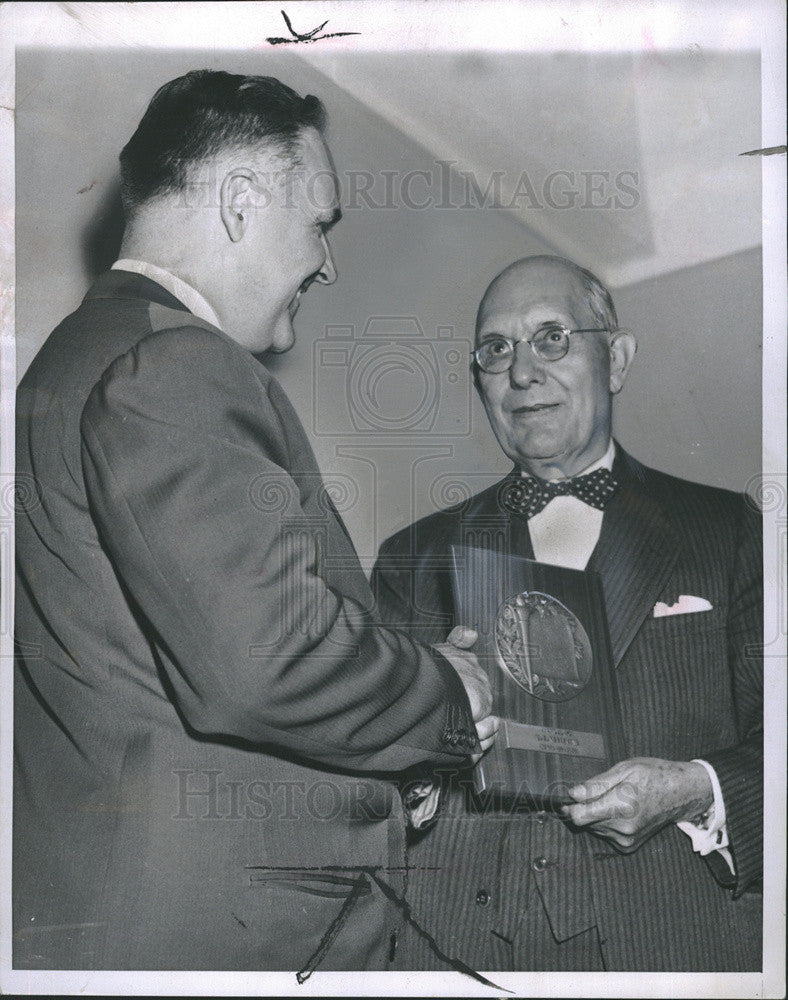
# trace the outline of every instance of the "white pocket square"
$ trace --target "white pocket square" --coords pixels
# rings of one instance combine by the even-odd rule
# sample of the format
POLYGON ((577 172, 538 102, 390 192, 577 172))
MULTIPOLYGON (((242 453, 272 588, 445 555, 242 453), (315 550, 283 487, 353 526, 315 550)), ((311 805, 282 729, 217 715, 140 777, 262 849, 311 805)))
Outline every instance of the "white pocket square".
POLYGON ((704 598, 690 595, 680 595, 678 601, 674 604, 669 606, 661 602, 656 603, 653 610, 653 617, 656 618, 675 615, 694 613, 712 610, 712 604, 704 598))

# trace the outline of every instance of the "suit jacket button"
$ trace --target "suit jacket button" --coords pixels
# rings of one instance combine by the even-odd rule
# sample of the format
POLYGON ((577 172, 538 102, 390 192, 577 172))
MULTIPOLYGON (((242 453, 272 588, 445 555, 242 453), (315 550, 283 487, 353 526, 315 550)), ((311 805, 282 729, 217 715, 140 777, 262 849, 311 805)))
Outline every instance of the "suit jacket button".
POLYGON ((533 871, 538 872, 543 872, 553 865, 549 862, 547 858, 543 857, 539 857, 532 862, 532 867, 533 871))
POLYGON ((490 893, 485 889, 479 889, 476 895, 476 904, 483 907, 488 905, 490 901, 490 893))

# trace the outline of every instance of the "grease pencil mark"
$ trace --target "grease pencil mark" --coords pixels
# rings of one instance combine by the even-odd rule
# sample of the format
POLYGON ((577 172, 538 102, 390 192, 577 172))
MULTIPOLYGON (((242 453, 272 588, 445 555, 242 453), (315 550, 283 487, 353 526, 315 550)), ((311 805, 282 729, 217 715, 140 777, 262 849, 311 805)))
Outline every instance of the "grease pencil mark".
POLYGON ((743 156, 754 156, 758 155, 763 156, 768 156, 782 153, 786 153, 787 149, 786 145, 779 146, 767 147, 743 152, 738 155, 743 156))
POLYGON ((289 873, 319 872, 324 873, 346 872, 357 877, 348 879, 357 889, 346 898, 339 913, 324 935, 317 949, 297 975, 298 982, 302 983, 310 977, 322 960, 334 939, 346 921, 350 911, 369 885, 369 878, 378 886, 382 893, 402 914, 405 920, 421 938, 427 942, 434 954, 456 971, 468 976, 485 985, 509 993, 513 991, 493 983, 459 958, 453 957, 442 951, 433 937, 416 920, 404 895, 399 893, 381 876, 381 872, 389 873, 413 871, 413 865, 399 866, 363 865, 349 866, 329 865, 304 867, 292 866, 246 865, 245 869, 252 872, 289 873))
POLYGON ((309 43, 324 39, 360 34, 360 32, 349 31, 328 33, 329 34, 319 34, 329 21, 327 20, 309 32, 301 33, 295 31, 288 16, 283 9, 281 13, 288 29, 292 37, 268 37, 267 41, 272 45, 295 43, 309 43))

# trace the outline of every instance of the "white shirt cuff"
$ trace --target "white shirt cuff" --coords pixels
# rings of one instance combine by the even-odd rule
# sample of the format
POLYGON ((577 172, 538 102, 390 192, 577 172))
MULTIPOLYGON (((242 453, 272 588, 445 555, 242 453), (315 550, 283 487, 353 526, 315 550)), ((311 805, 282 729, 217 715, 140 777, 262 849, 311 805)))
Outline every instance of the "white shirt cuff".
POLYGON ((729 846, 726 822, 726 813, 719 780, 713 767, 706 761, 697 758, 693 762, 701 764, 706 770, 711 781, 714 799, 713 804, 699 822, 681 821, 677 823, 678 828, 690 837, 694 851, 705 856, 717 850, 726 861, 732 873, 736 874, 729 846))
POLYGON ((403 796, 403 802, 408 822, 414 829, 419 830, 433 820, 437 811, 440 795, 440 784, 436 784, 429 780, 423 780, 412 786, 403 796))

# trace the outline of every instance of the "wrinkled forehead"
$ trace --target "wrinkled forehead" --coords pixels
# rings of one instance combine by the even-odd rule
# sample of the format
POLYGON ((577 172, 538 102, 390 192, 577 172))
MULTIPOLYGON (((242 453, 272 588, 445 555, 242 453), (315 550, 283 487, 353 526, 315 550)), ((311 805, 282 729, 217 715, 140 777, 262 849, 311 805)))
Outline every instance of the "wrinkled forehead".
POLYGON ((573 326, 585 324, 594 319, 589 303, 586 289, 579 277, 567 269, 556 266, 526 265, 504 272, 490 285, 479 307, 476 330, 477 337, 482 333, 492 330, 504 333, 516 332, 521 329, 525 332, 547 321, 554 320, 573 326))

